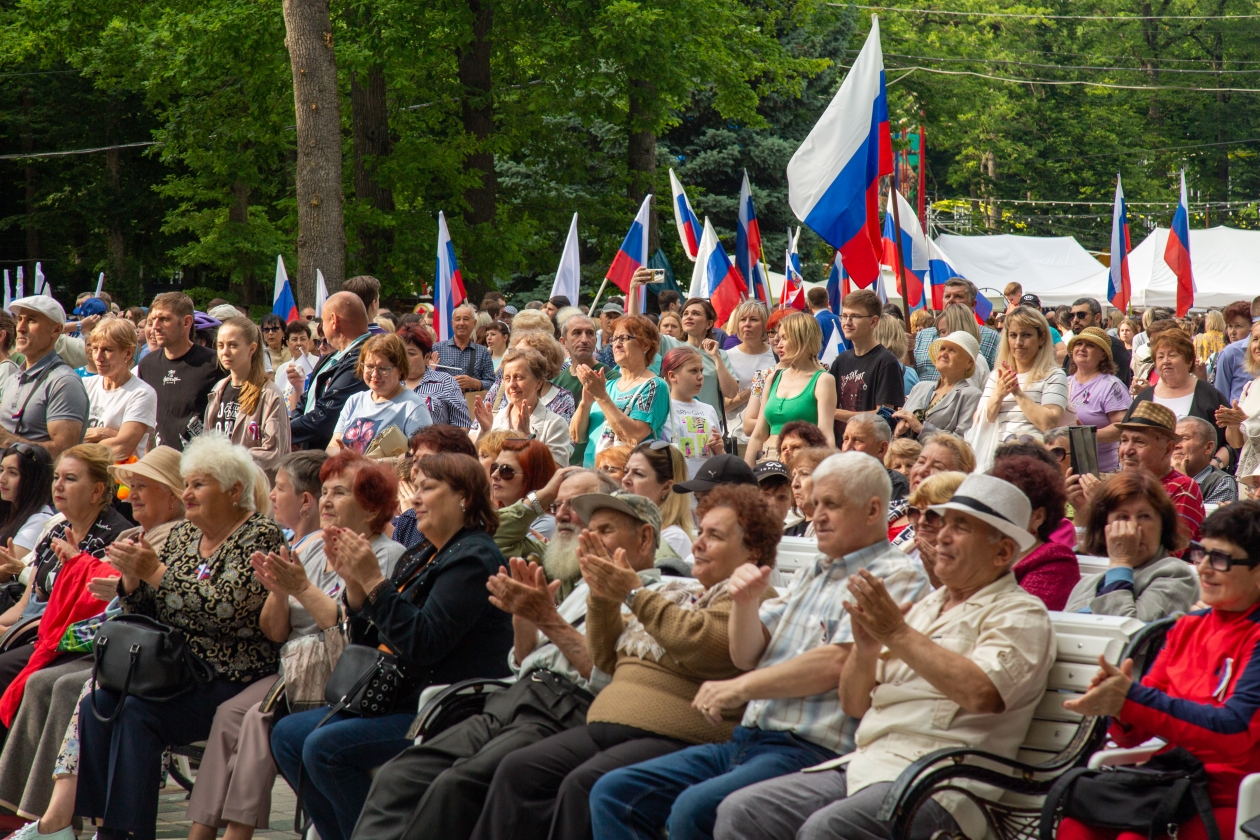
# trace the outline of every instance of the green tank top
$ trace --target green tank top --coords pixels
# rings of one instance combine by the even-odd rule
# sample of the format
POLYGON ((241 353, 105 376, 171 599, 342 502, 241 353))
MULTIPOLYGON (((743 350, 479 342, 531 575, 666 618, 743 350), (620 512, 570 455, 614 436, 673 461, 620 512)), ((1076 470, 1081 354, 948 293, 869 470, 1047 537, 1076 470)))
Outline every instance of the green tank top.
POLYGON ((816 382, 823 371, 819 370, 815 372, 805 389, 799 394, 791 398, 784 399, 777 396, 777 386, 780 375, 776 374, 767 393, 767 397, 764 404, 763 413, 769 425, 770 435, 778 435, 784 424, 797 420, 803 420, 817 425, 818 421, 817 405, 815 394, 816 382))

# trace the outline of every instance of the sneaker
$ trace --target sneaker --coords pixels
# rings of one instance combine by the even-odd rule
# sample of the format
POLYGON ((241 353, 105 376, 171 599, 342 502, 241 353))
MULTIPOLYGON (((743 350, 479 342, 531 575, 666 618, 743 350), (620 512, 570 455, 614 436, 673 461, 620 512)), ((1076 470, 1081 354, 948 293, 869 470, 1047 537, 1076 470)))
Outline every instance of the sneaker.
POLYGON ((9 836, 8 840, 75 840, 75 835, 72 828, 68 827, 52 833, 45 834, 38 831, 38 821, 34 821, 27 824, 9 836))

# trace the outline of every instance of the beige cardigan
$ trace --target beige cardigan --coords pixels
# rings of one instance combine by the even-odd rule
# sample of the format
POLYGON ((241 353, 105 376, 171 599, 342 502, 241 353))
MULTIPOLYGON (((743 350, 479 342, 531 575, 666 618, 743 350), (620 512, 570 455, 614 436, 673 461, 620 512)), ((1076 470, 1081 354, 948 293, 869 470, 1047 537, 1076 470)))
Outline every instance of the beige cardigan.
MULTIPOLYGON (((289 417, 283 394, 272 380, 264 383, 258 404, 250 415, 238 413, 231 436, 232 442, 248 448, 256 464, 273 480, 279 462, 291 452, 291 437, 289 417)), ((210 394, 205 416, 205 429, 211 428, 225 389, 230 379, 225 377, 215 385, 210 394)))

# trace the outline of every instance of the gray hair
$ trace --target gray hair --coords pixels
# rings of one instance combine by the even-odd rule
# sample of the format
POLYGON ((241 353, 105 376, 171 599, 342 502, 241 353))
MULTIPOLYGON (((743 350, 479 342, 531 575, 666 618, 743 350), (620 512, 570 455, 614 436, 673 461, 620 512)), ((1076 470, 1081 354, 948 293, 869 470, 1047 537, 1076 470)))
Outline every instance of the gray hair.
POLYGON ((865 453, 852 451, 831 455, 821 462, 812 474, 814 484, 833 476, 840 479, 846 500, 864 502, 873 497, 879 498, 886 513, 891 498, 892 488, 888 472, 879 460, 865 453))
POLYGON ((587 476, 595 478, 598 483, 598 488, 597 493, 606 495, 622 489, 621 485, 606 473, 598 470, 583 468, 574 470, 565 477, 564 481, 581 476, 587 476))
POLYGON ((304 450, 293 452, 282 460, 277 471, 284 473, 292 484, 295 491, 299 496, 304 493, 311 493, 317 500, 321 493, 322 483, 320 477, 321 468, 328 457, 327 452, 320 450, 304 450))
POLYGON ((462 308, 468 309, 472 314, 475 320, 479 313, 477 308, 470 303, 466 302, 453 308, 452 314, 462 308))
POLYGON ((242 491, 237 507, 251 512, 257 509, 254 497, 254 492, 257 474, 253 460, 248 450, 243 447, 232 443, 228 436, 220 432, 208 430, 191 441, 183 450, 180 465, 181 476, 185 478, 193 474, 204 474, 215 480, 226 493, 233 485, 240 484, 242 491))
POLYGON ((1212 424, 1200 417, 1187 416, 1178 421, 1178 425, 1185 423, 1190 424, 1194 429, 1194 435, 1201 445, 1210 442, 1215 443, 1216 439, 1216 431, 1212 424))
POLYGON ((1046 431, 1043 436, 1043 440, 1048 446, 1051 441, 1061 439, 1068 439, 1070 434, 1067 426, 1052 428, 1046 431))
POLYGON ((560 326, 560 334, 562 338, 567 338, 570 323, 576 323, 580 321, 588 323, 596 330, 598 327, 594 320, 583 313, 579 309, 575 308, 571 311, 567 308, 557 313, 557 322, 560 326))
POLYGON ((892 442, 892 432, 887 422, 876 412, 865 412, 853 416, 847 423, 862 425, 869 427, 881 443, 892 442))

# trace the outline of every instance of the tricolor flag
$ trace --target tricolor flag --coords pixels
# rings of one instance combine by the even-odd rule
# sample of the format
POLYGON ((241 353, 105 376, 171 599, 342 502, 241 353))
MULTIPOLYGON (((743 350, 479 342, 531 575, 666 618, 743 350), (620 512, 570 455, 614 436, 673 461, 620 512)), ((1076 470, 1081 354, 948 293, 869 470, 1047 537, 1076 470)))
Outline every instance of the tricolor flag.
POLYGON ((316 282, 315 309, 317 319, 321 317, 324 306, 329 296, 325 280, 320 269, 316 269, 316 282))
POLYGON ((839 252, 837 251, 830 268, 826 284, 830 311, 839 316, 844 295, 850 291, 848 276, 843 267, 839 252))
POLYGON ((878 19, 872 15, 872 30, 835 97, 788 164, 789 202, 796 216, 842 254, 845 268, 860 287, 871 286, 880 276, 881 233, 878 209, 880 177, 893 173, 893 161, 878 19))
POLYGON ((466 295, 449 230, 443 212, 439 211, 439 224, 434 291, 434 303, 433 326, 438 341, 452 339, 451 322, 454 308, 465 301, 466 295))
POLYGON ((701 297, 707 297, 715 309, 718 323, 723 325, 743 299, 747 291, 742 279, 730 261, 725 249, 718 239, 710 222, 706 219, 693 277, 693 291, 699 289, 701 297))
POLYGON ((974 310, 977 320, 980 325, 984 325, 994 309, 990 300, 981 292, 977 291, 976 301, 974 310))
POLYGON ((746 169, 743 174, 738 210, 736 253, 736 266, 745 282, 751 298, 764 302, 768 307, 771 303, 768 283, 763 271, 761 236, 752 198, 749 180, 746 169))
POLYGON ((803 311, 807 308, 799 255, 797 248, 800 231, 799 226, 794 235, 789 227, 788 234, 788 246, 785 253, 785 280, 780 296, 780 305, 803 311))
POLYGON ((1110 247, 1110 262, 1107 298, 1112 306, 1122 311, 1127 311, 1131 295, 1131 286, 1128 259, 1131 248, 1130 232, 1127 217, 1127 209, 1122 189, 1121 180, 1118 172, 1114 205, 1110 247))
POLYGON ((577 224, 578 215, 575 211, 550 294, 551 298, 562 295, 568 298, 573 305, 577 305, 580 291, 580 265, 579 244, 577 224))
POLYGON ((650 210, 653 197, 650 193, 644 199, 619 250, 606 274, 606 279, 614 284, 624 293, 628 293, 631 277, 638 268, 648 263, 648 231, 650 219, 650 210))
POLYGON ((960 276, 959 272, 949 263, 948 258, 936 242, 927 239, 929 270, 928 272, 932 310, 939 311, 944 308, 943 297, 944 285, 946 281, 954 277, 960 276))
POLYGON ((1165 248, 1164 261, 1170 267, 1177 278, 1177 317, 1183 317, 1193 305, 1196 291, 1192 272, 1188 220, 1188 204, 1184 170, 1181 171, 1181 179, 1179 204, 1175 213, 1165 248))
POLYGON ((899 290, 910 311, 924 307, 924 288, 929 269, 929 251, 926 240, 914 210, 896 189, 890 192, 898 200, 901 226, 900 241, 902 263, 899 268, 897 246, 894 240, 895 217, 891 207, 886 211, 883 232, 883 250, 882 263, 891 269, 895 277, 900 267, 902 274, 899 290))
POLYGON ((674 217, 682 245, 687 256, 693 263, 697 258, 703 228, 692 208, 684 189, 671 167, 669 173, 673 202, 674 217))
POLYGON ((278 255, 273 295, 273 306, 272 313, 278 316, 287 323, 297 319, 299 315, 295 297, 288 278, 282 255, 278 255))

